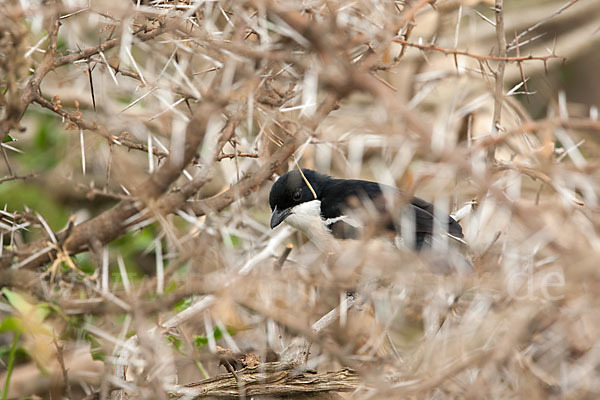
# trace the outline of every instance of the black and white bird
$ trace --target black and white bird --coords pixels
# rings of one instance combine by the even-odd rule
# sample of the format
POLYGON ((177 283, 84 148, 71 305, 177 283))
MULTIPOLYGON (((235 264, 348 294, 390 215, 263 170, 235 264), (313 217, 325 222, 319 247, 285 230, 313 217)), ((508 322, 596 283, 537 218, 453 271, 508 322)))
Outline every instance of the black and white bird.
POLYGON ((463 237, 462 228, 454 218, 435 209, 431 203, 416 197, 410 197, 398 189, 374 182, 349 179, 336 179, 309 169, 295 169, 281 176, 273 185, 270 192, 269 201, 272 213, 269 227, 274 228, 284 222, 301 231, 320 248, 324 248, 336 238, 357 238, 371 227, 370 233, 382 234, 405 238, 405 243, 418 250, 430 245, 434 236, 446 234, 459 240, 463 237))

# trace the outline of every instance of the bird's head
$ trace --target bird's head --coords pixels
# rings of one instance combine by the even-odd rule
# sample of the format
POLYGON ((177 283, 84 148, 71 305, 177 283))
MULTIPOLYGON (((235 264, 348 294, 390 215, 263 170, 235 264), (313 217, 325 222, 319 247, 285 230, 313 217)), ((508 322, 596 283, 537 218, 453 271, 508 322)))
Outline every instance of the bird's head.
MULTIPOLYGON (((302 175, 299 170, 295 169, 279 177, 272 187, 269 196, 269 201, 272 212, 270 223, 270 227, 274 228, 280 224, 288 217, 298 211, 300 207, 304 206, 303 211, 307 204, 316 200, 315 206, 318 206, 318 202, 322 185, 331 178, 318 172, 307 169, 302 169, 302 175), (313 190, 307 185, 306 181, 308 181, 313 190)), ((318 213, 318 207, 315 207, 314 213, 318 213)))

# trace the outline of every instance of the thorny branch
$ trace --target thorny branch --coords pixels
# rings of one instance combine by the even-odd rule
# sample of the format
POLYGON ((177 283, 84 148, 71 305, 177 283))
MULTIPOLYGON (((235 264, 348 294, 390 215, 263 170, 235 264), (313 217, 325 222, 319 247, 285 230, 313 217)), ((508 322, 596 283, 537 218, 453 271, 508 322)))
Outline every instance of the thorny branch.
MULTIPOLYGON (((185 147, 182 161, 178 162, 169 157, 163 165, 143 183, 138 185, 132 195, 133 200, 122 201, 117 206, 93 219, 76 226, 70 233, 69 237, 59 237, 60 241, 65 243, 67 251, 71 254, 75 254, 89 248, 89 244, 92 239, 104 244, 113 240, 124 232, 127 227, 123 222, 143 209, 136 205, 136 201, 141 201, 147 205, 152 201, 157 200, 179 176, 182 170, 191 161, 204 137, 208 122, 208 117, 216 111, 214 106, 207 104, 198 108, 186 131, 185 138, 185 147)), ((17 253, 17 262, 28 259, 45 245, 42 240, 28 245, 31 250, 25 250, 24 255, 17 253)), ((52 252, 47 252, 38 257, 31 259, 27 262, 27 267, 34 267, 45 262, 52 256, 52 252)), ((5 257, 3 263, 16 261, 5 257)))
POLYGON ((543 61, 544 63, 551 59, 555 59, 564 61, 566 58, 554 54, 550 54, 542 56, 526 55, 528 56, 516 56, 484 55, 451 48, 444 48, 434 45, 426 45, 415 43, 400 39, 394 39, 394 42, 401 44, 404 46, 416 48, 421 50, 434 51, 449 55, 463 56, 475 59, 482 62, 485 61, 495 61, 511 63, 518 63, 528 61, 543 61))
MULTIPOLYGON (((495 83, 494 102, 494 112, 491 130, 492 136, 497 136, 502 130, 502 125, 501 118, 505 95, 504 88, 504 74, 507 62, 502 60, 507 56, 507 46, 504 28, 504 7, 503 0, 495 0, 495 5, 494 9, 496 20, 495 26, 498 49, 498 55, 501 60, 498 64, 497 68, 494 72, 495 83)), ((487 161, 491 164, 495 163, 495 146, 490 146, 487 151, 487 161)))

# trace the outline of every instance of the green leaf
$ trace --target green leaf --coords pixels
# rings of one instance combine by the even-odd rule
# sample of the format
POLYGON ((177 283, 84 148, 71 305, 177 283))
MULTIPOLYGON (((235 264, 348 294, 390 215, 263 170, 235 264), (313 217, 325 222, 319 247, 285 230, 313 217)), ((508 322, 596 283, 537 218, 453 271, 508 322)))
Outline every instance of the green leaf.
POLYGON ((102 361, 104 362, 106 358, 106 354, 99 341, 93 336, 89 334, 85 334, 85 338, 90 344, 90 351, 92 359, 98 361, 102 361))
POLYGON ((12 137, 12 135, 11 137, 8 133, 3 140, 2 142, 5 143, 11 142, 17 140, 12 137))
POLYGON ((50 313, 50 308, 42 304, 40 304, 34 308, 32 314, 34 321, 40 322, 41 323, 50 313))
POLYGON ((184 354, 183 348, 183 344, 182 340, 174 336, 170 335, 167 337, 169 341, 176 350, 181 353, 184 354))
MULTIPOLYGON (((203 336, 194 336, 193 339, 194 344, 198 350, 200 350, 207 346, 208 342, 208 338, 203 336)), ((219 327, 216 327, 213 332, 214 339, 217 340, 221 339, 223 336, 223 334, 219 327)), ((227 332, 232 336, 236 334, 237 332, 236 330, 231 328, 227 328, 227 332)))
POLYGON ((18 345, 20 334, 20 332, 14 332, 13 342, 9 356, 9 361, 8 361, 6 377, 3 393, 2 399, 5 400, 8 398, 8 391, 10 383, 12 373, 16 356, 16 351, 19 346, 18 345))
POLYGON ((183 299, 178 302, 174 305, 174 311, 178 313, 184 310, 190 306, 193 300, 193 296, 190 296, 190 297, 183 299))
POLYGON ((208 342, 208 338, 201 336, 194 336, 193 340, 194 344, 198 350, 202 350, 203 348, 207 346, 208 342))
POLYGON ((26 316, 24 315, 31 316, 34 322, 41 323, 49 315, 52 308, 48 303, 42 303, 35 305, 30 304, 23 296, 6 288, 1 289, 9 302, 21 315, 26 316))
POLYGON ((62 318, 66 321, 70 320, 69 319, 69 318, 62 310, 58 305, 50 303, 44 303, 46 302, 38 304, 38 307, 42 308, 47 310, 48 314, 54 313, 62 318))
POLYGON ((91 275, 95 272, 95 267, 87 253, 82 253, 75 255, 75 259, 76 259, 79 270, 86 274, 91 275))
POLYGON ((242 241, 240 237, 237 236, 230 233, 229 238, 231 242, 231 243, 235 249, 240 249, 242 245, 242 241))
POLYGON ((23 326, 21 321, 18 317, 12 316, 8 316, 0 322, 0 332, 14 331, 15 332, 22 332, 23 330, 23 326))
POLYGON ((25 300, 23 296, 6 288, 3 288, 2 291, 5 296, 10 304, 22 314, 28 314, 32 310, 33 306, 25 300))
POLYGON ((164 294, 167 294, 173 292, 178 286, 176 281, 171 281, 168 285, 164 290, 164 294))

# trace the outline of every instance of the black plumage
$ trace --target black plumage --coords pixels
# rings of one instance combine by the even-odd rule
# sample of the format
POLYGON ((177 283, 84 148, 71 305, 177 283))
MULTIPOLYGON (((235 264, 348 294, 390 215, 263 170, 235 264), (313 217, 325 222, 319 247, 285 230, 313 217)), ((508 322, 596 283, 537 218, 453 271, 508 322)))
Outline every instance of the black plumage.
MULTIPOLYGON (((410 197, 398 189, 374 182, 359 180, 336 179, 309 169, 302 169, 304 176, 310 183, 314 193, 309 188, 299 170, 293 170, 281 176, 272 186, 269 198, 270 206, 273 212, 271 223, 272 229, 292 214, 296 206, 315 200, 319 201, 321 218, 335 238, 354 238, 360 235, 360 229, 339 218, 345 215, 358 215, 360 219, 369 221, 381 230, 396 234, 400 233, 400 228, 397 222, 401 213, 409 211, 413 214, 415 248, 419 249, 429 242, 433 233, 436 210, 431 203, 416 197, 410 197)), ((445 216, 439 225, 453 236, 459 238, 463 237, 461 226, 451 216, 445 216)))

